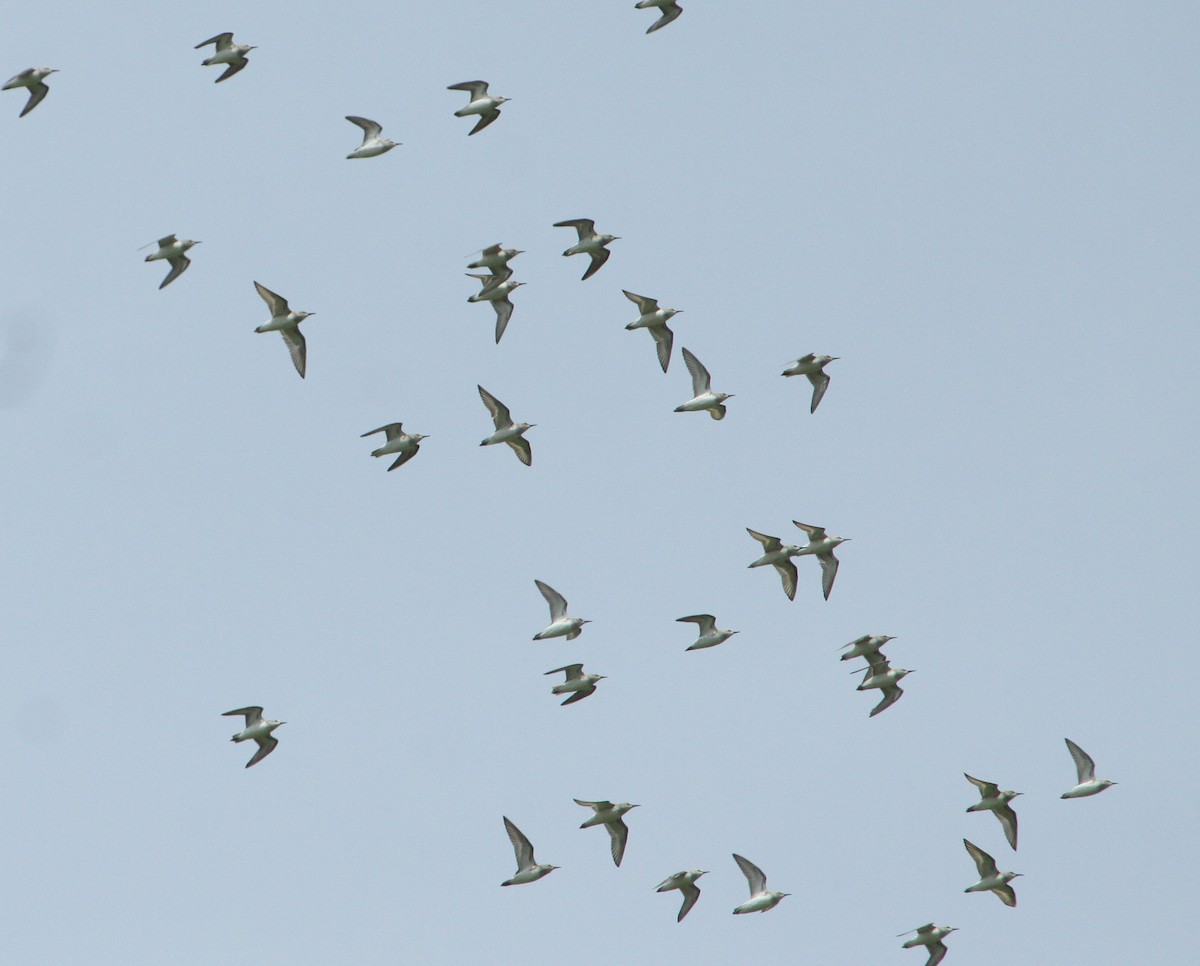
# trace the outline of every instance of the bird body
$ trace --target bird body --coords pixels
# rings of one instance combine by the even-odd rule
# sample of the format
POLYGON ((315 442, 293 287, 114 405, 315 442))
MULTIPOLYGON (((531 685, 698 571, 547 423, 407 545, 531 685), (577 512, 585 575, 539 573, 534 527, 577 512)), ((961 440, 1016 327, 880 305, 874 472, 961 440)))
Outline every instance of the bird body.
POLYGON ((766 890, 766 876, 757 866, 738 854, 733 854, 733 857, 747 879, 751 897, 733 910, 733 915, 756 912, 765 912, 775 907, 788 893, 766 890))
POLYGON ((172 282, 190 266, 191 262, 184 253, 200 242, 188 239, 178 239, 173 233, 157 241, 158 250, 144 258, 146 262, 166 259, 172 267, 159 286, 160 290, 172 282))
POLYGON ((348 155, 346 159, 353 159, 374 157, 387 152, 398 144, 392 140, 381 138, 382 128, 377 122, 360 116, 346 116, 346 120, 361 128, 364 132, 362 144, 348 155))
POLYGON ((285 722, 271 719, 264 719, 262 715, 263 709, 257 705, 224 712, 222 716, 244 716, 246 727, 232 736, 231 740, 236 743, 252 740, 258 744, 258 749, 244 767, 249 768, 256 764, 272 752, 278 744, 278 740, 271 733, 285 722))
POLYGON ((1091 757, 1070 739, 1064 739, 1076 765, 1077 773, 1077 784, 1059 797, 1065 799, 1087 797, 1094 795, 1117 783, 1106 779, 1096 779, 1094 762, 1091 757))
POLYGON ((389 473, 414 457, 419 450, 419 445, 422 440, 429 437, 421 434, 407 434, 403 432, 402 423, 391 423, 360 435, 360 439, 381 432, 385 433, 385 443, 380 447, 372 451, 370 455, 376 457, 393 454, 400 454, 388 469, 389 473))
POLYGON ((268 322, 256 327, 255 333, 278 331, 286 344, 297 372, 303 379, 306 371, 306 341, 299 328, 299 324, 316 313, 292 311, 285 299, 255 281, 254 286, 267 305, 272 314, 268 322))
POLYGON ((612 241, 619 240, 619 236, 597 233, 594 228, 594 221, 590 219, 573 219, 554 223, 554 227, 571 227, 577 231, 578 242, 562 253, 564 257, 579 254, 588 254, 592 261, 580 280, 586 280, 596 273, 607 260, 610 254, 607 247, 612 241))
POLYGON ((814 388, 810 408, 810 413, 814 413, 824 395, 831 379, 824 373, 824 367, 830 362, 840 358, 826 355, 818 355, 810 353, 790 364, 780 375, 787 377, 802 375, 806 376, 814 388))
POLYGON ((576 804, 594 809, 594 814, 581 825, 581 829, 604 825, 610 834, 611 842, 611 854, 616 866, 620 866, 627 843, 628 829, 624 822, 623 817, 628 811, 639 806, 625 802, 615 804, 609 801, 587 801, 575 799, 576 804))
POLYGON ((23 117, 33 110, 47 95, 49 91, 48 86, 44 83, 44 79, 58 70, 45 67, 25 69, 7 80, 0 90, 9 90, 25 87, 29 92, 29 96, 25 106, 18 116, 23 117))
POLYGON ((246 55, 250 50, 256 49, 253 45, 233 44, 233 32, 224 32, 196 45, 194 50, 210 45, 215 45, 215 53, 201 62, 203 66, 220 65, 228 65, 226 69, 213 83, 219 83, 233 76, 247 66, 248 62, 246 55))
POLYGON ((682 905, 677 915, 677 922, 681 922, 695 904, 700 895, 700 890, 695 884, 699 877, 708 873, 704 870, 695 869, 678 872, 668 877, 655 890, 660 893, 678 889, 683 897, 682 905))

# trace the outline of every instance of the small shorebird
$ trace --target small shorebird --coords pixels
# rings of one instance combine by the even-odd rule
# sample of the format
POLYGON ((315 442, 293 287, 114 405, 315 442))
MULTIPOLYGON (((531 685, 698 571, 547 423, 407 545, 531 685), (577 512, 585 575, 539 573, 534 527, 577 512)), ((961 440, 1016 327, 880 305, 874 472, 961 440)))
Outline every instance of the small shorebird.
POLYGON ((578 702, 596 692, 596 683, 607 676, 583 673, 583 664, 573 664, 545 672, 545 676, 565 671, 565 678, 564 683, 553 687, 551 693, 556 695, 569 694, 568 698, 561 703, 562 706, 578 702))
POLYGON ((869 663, 873 656, 879 653, 881 647, 889 641, 897 639, 893 636, 881 635, 865 635, 845 645, 840 649, 848 649, 846 653, 841 656, 840 660, 844 661, 853 659, 860 656, 867 658, 869 663))
POLYGON ((982 800, 966 808, 966 812, 992 811, 1003 827, 1007 841, 1013 849, 1017 850, 1018 832, 1017 816, 1009 804, 1012 799, 1022 794, 1021 792, 1001 790, 997 784, 981 780, 964 773, 964 777, 978 789, 982 800))
POLYGON ((542 878, 559 867, 547 864, 537 864, 533 847, 528 838, 505 816, 503 819, 506 831, 514 849, 517 863, 517 872, 513 877, 501 883, 501 886, 530 883, 542 878))
POLYGON ((596 273, 607 260, 610 254, 606 246, 620 237, 595 232, 593 219, 574 219, 554 223, 553 227, 571 227, 576 229, 578 236, 578 242, 563 252, 563 257, 582 253, 589 254, 591 263, 580 280, 586 280, 596 273))
POLYGON ((818 355, 810 353, 790 364, 781 374, 786 377, 790 376, 805 375, 813 386, 812 400, 810 407, 810 413, 814 413, 825 393, 830 381, 829 377, 823 371, 826 364, 839 358, 826 355, 818 355))
POLYGON ((809 538, 808 544, 801 549, 799 555, 815 555, 820 563, 822 572, 822 587, 824 598, 828 600, 838 568, 839 563, 832 550, 849 539, 841 537, 827 535, 824 528, 793 521, 794 525, 806 533, 809 538))
POLYGON ((870 712, 869 717, 873 717, 895 704, 904 693, 897 683, 908 673, 912 673, 910 669, 891 668, 887 658, 879 651, 874 657, 868 668, 855 670, 852 674, 865 670, 868 674, 858 686, 856 690, 880 689, 884 697, 870 712))
POLYGON ((388 468, 389 472, 404 464, 415 456, 419 450, 419 443, 428 436, 419 434, 405 434, 400 422, 385 425, 361 435, 360 439, 381 432, 385 433, 385 444, 374 451, 369 455, 376 457, 395 453, 400 455, 388 468))
POLYGON ((496 313, 495 342, 499 343, 513 312, 513 305, 508 297, 516 288, 525 283, 511 279, 512 271, 504 266, 499 273, 489 275, 466 273, 470 277, 480 280, 482 286, 479 292, 467 298, 470 303, 486 301, 491 303, 496 313))
POLYGON ((994 858, 964 837, 963 842, 966 849, 976 864, 980 881, 964 890, 964 892, 975 892, 990 891, 996 894, 1006 906, 1015 907, 1017 902, 1014 891, 1009 882, 1022 874, 1011 872, 999 872, 994 858))
POLYGON ((586 801, 575 799, 576 804, 594 809, 594 814, 581 825, 580 829, 603 825, 608 830, 611 840, 611 852, 615 865, 619 868, 627 843, 628 829, 624 822, 623 817, 627 812, 639 806, 625 802, 615 804, 609 801, 586 801))
POLYGON ((233 76, 247 66, 248 62, 246 55, 250 50, 256 49, 253 45, 233 44, 233 32, 224 32, 196 45, 194 49, 199 49, 211 44, 215 45, 215 53, 210 57, 202 61, 202 66, 219 65, 228 65, 226 70, 218 77, 214 83, 219 83, 233 76))
POLYGON ((157 241, 158 250, 145 258, 146 262, 166 259, 172 267, 159 286, 159 290, 163 289, 185 271, 190 266, 191 261, 184 253, 200 242, 188 239, 177 239, 173 233, 157 241))
POLYGON ((47 96, 49 89, 43 80, 51 74, 59 71, 46 67, 30 68, 22 71, 10 78, 0 89, 7 90, 25 87, 29 92, 29 96, 25 106, 18 116, 23 117, 31 111, 47 96))
POLYGON ((766 876, 757 866, 738 854, 732 854, 735 860, 748 881, 750 893, 750 899, 733 909, 733 914, 742 914, 756 912, 765 912, 775 907, 788 893, 767 891, 766 886, 766 876))
POLYGON ((698 625, 700 637, 686 649, 688 651, 713 647, 721 644, 740 631, 732 630, 717 629, 715 616, 707 614, 700 614, 678 618, 676 622, 689 622, 698 625))
POLYGON ((924 966, 937 966, 947 954, 947 948, 942 941, 950 932, 957 931, 957 927, 939 926, 929 923, 901 934, 897 938, 907 935, 912 932, 917 933, 914 938, 905 942, 902 947, 906 949, 921 946, 927 947, 929 956, 924 966))
POLYGON ((763 546, 765 552, 762 557, 747 566, 753 568, 772 565, 780 575, 785 593, 790 600, 794 600, 797 586, 797 573, 795 565, 789 558, 801 554, 801 547, 794 545, 783 545, 778 537, 766 535, 746 527, 748 533, 763 546))
POLYGON ((693 389, 693 399, 675 408, 675 412, 707 411, 714 420, 721 420, 726 413, 725 401, 734 394, 719 393, 711 391, 711 378, 709 372, 685 346, 681 351, 686 365, 692 377, 693 389))
POLYGON ((270 733, 286 722, 262 718, 263 707, 251 706, 226 712, 221 716, 244 716, 246 724, 245 728, 232 736, 231 740, 238 743, 248 740, 254 740, 258 745, 258 749, 244 767, 250 768, 271 753, 276 747, 279 741, 270 733))
POLYGON ((255 288, 272 313, 270 321, 255 328, 256 333, 278 331, 286 344, 297 372, 304 378, 306 370, 306 341, 299 328, 300 322, 316 313, 291 311, 287 300, 254 281, 255 288))
POLYGON ((381 138, 382 129, 381 125, 374 121, 360 116, 346 116, 346 120, 361 128, 364 132, 362 144, 348 155, 346 159, 352 159, 374 157, 387 152, 398 144, 392 140, 381 138))
POLYGON ((701 893, 695 883, 701 875, 708 874, 706 870, 693 869, 676 873, 664 880, 655 890, 660 893, 677 889, 681 892, 683 899, 682 904, 677 916, 677 922, 681 922, 695 904, 701 893))
POLYGON ((510 446, 524 465, 530 466, 532 458, 530 445, 523 435, 528 429, 536 425, 524 422, 514 423, 511 417, 509 409, 481 386, 477 386, 481 399, 494 420, 495 432, 480 443, 481 446, 506 443, 510 446))
MULTIPOLYGON (((682 311, 672 308, 660 308, 656 299, 646 297, 624 290, 625 296, 637 305, 640 313, 639 318, 625 326, 626 330, 647 329, 655 341, 659 361, 664 373, 668 370, 673 343, 673 333, 666 322, 682 311)), ((714 417, 720 419, 724 412, 722 407, 721 414, 714 417)), ((693 380, 697 379, 693 369, 693 380)), ((701 365, 701 370, 708 376, 701 365)))
POLYGON ((1095 779, 1095 767, 1093 759, 1076 744, 1069 739, 1064 739, 1075 763, 1077 771, 1077 784, 1071 789, 1061 795, 1062 799, 1085 797, 1094 795, 1117 783, 1104 779, 1095 779))
POLYGON ((481 118, 468 135, 474 135, 489 125, 500 116, 499 106, 511 99, 489 95, 487 81, 475 80, 451 85, 446 89, 465 91, 469 92, 470 99, 466 106, 454 112, 455 117, 464 117, 478 114, 481 118))
POLYGON ((567 616, 567 603, 564 597, 542 581, 535 579, 535 584, 549 605, 551 618, 551 624, 534 636, 532 640, 541 640, 565 635, 568 640, 573 640, 581 634, 582 625, 591 621, 567 616))
POLYGON ((501 244, 497 243, 481 250, 479 258, 468 264, 467 268, 484 268, 496 275, 502 274, 501 270, 506 268, 508 262, 517 255, 522 254, 523 250, 509 249, 503 248, 501 244))
POLYGON ((635 9, 645 9, 655 7, 659 8, 661 17, 646 30, 646 34, 654 32, 668 24, 680 16, 684 9, 674 0, 640 0, 635 5, 635 9))

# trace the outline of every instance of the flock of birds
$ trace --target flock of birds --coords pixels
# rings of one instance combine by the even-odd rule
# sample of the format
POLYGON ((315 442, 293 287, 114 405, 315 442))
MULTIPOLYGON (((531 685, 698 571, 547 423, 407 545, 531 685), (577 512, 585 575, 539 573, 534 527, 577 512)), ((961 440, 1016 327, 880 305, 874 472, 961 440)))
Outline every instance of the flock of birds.
MULTIPOLYGON (((823 598, 829 598, 840 563, 832 551, 850 538, 829 535, 823 527, 792 521, 808 538, 803 545, 786 545, 777 537, 746 528, 764 551, 749 567, 773 566, 790 601, 795 599, 798 577, 793 557, 814 556, 820 564, 823 598)), ((509 262, 523 251, 492 244, 467 266, 486 273, 467 273, 482 286, 467 302, 490 302, 496 314, 495 341, 499 343, 513 314, 512 292, 523 283, 514 280, 509 262)), ((844 645, 841 660, 866 659, 859 690, 880 690, 882 698, 869 713, 872 718, 896 703, 903 694, 898 682, 913 671, 892 666, 881 648, 896 638, 886 635, 865 635, 844 645)), ((254 286, 271 314, 254 332, 280 332, 299 376, 306 373, 306 340, 299 327, 313 312, 291 310, 288 300, 255 281, 254 286)), ((622 290, 640 313, 625 329, 645 329, 652 336, 662 372, 668 372, 675 337, 667 323, 682 310, 661 307, 656 299, 622 290)), ((513 421, 508 407, 480 385, 478 391, 495 428, 479 445, 508 444, 524 466, 532 466, 532 451, 524 434, 536 424, 513 421)), ((1011 801, 1021 794, 963 773, 981 796, 966 812, 990 811, 999 821, 1010 848, 1017 850, 1019 823, 1011 801)), ((715 420, 723 419, 730 394, 712 390, 710 372, 688 348, 681 351, 692 380, 693 397, 676 408, 675 412, 706 412, 715 420)), ((1017 905, 1012 882, 1020 873, 1000 870, 994 857, 966 838, 962 840, 980 878, 964 892, 993 892, 1008 907, 1017 905)), ((598 232, 591 218, 559 221, 553 226, 574 229, 579 237, 562 255, 586 254, 590 261, 580 280, 592 278, 610 258, 609 245, 620 237, 598 232)), ((593 812, 579 828, 602 826, 609 832, 612 859, 619 868, 626 849, 629 831, 624 818, 637 804, 574 800, 593 812)), ((249 705, 223 714, 243 717, 246 725, 231 738, 233 742, 255 741, 258 748, 244 767, 257 765, 278 747, 275 730, 287 722, 263 718, 263 707, 249 705)), ((467 92, 469 101, 454 116, 479 118, 468 134, 476 135, 496 121, 507 98, 489 94, 487 81, 476 80, 449 85, 448 89, 467 92)), ((574 641, 590 621, 568 615, 568 601, 546 582, 534 580, 550 609, 550 624, 533 636, 535 642, 559 637, 574 641)), ((515 853, 517 869, 501 886, 533 883, 560 867, 537 862, 531 842, 506 815, 502 821, 515 853)), ((732 913, 767 912, 790 893, 768 890, 765 873, 756 865, 737 853, 732 857, 747 880, 750 894, 732 913)), ((226 67, 215 83, 228 80, 246 67, 252 45, 234 43, 232 32, 223 32, 195 46, 215 48, 202 65, 226 67)), ((384 442, 370 456, 395 456, 389 472, 413 459, 426 435, 405 432, 400 421, 363 433, 363 437, 384 433, 384 442)), ((581 662, 544 672, 565 675, 550 691, 569 706, 593 695, 604 675, 586 673, 581 662)), ((783 377, 805 376, 812 385, 810 413, 815 413, 830 383, 825 367, 839 357, 810 353, 787 365, 783 377)), ((170 285, 192 264, 187 254, 198 242, 171 234, 161 238, 147 262, 166 261, 171 268, 158 287, 170 285)), ((1071 740, 1064 739, 1076 767, 1077 783, 1060 797, 1069 799, 1093 796, 1116 783, 1096 777, 1093 759, 1071 740)), ((930 922, 905 933, 903 948, 926 947, 928 966, 937 966, 948 952, 944 939, 957 928, 930 922)), ((681 923, 701 897, 697 881, 709 871, 695 868, 674 873, 657 886, 658 893, 678 890, 683 898, 676 919, 681 923)), ((374 120, 350 114, 346 119, 364 132, 362 142, 347 159, 375 158, 397 146, 374 120)), ((34 110, 49 94, 45 79, 57 70, 45 67, 22 70, 3 85, 3 90, 23 88, 30 92, 20 117, 34 110)), ((687 651, 717 647, 739 631, 718 628, 713 614, 693 614, 676 620, 697 625, 699 635, 687 651)), ((682 8, 673 0, 639 0, 637 9, 658 8, 661 16, 645 31, 652 34, 681 16, 682 8)))

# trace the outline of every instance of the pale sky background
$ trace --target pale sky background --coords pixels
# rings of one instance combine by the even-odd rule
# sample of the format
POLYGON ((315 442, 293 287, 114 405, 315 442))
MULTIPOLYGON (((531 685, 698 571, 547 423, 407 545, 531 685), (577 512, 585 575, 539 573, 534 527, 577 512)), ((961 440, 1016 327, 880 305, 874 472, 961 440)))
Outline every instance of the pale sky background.
POLYGON ((8 10, 0 74, 52 65, 51 95, 23 120, 24 91, 0 93, 4 177, 0 282, 0 410, 4 695, 0 960, 25 964, 598 964, 866 963, 923 966, 895 934, 931 920, 957 926, 947 964, 1184 962, 1194 951, 1198 731, 1192 665, 1197 564, 1197 7, 1195 3, 701 2, 656 35, 632 2, 256 3, 24 4, 8 10), (744 527, 797 540, 796 518, 852 538, 828 603, 814 561, 799 559, 800 592, 790 604, 744 527), (897 634, 887 654, 913 673, 898 704, 874 720, 836 648, 863 633, 897 634), (519 248, 514 319, 497 347, 491 307, 468 304, 467 252, 498 241, 519 248), (308 379, 299 380, 252 284, 256 279, 307 311, 308 379), (532 423, 533 468, 477 442, 492 431, 478 382, 532 423), (285 722, 276 753, 251 770, 222 712, 253 703, 285 722), (671 411, 691 394, 679 347, 689 346, 733 399, 725 421, 671 411), (622 287, 683 309, 666 377, 622 287), (963 814, 977 797, 963 771, 1022 791, 1017 854, 992 816, 963 814), (572 797, 638 802, 622 868, 572 797), (560 220, 584 216, 619 237, 607 266, 585 283, 560 220), (1017 872, 1018 908, 961 891, 976 880, 964 835, 1017 872), (257 46, 247 70, 219 86, 193 45, 225 29, 257 46), (391 474, 359 434, 393 420, 430 437, 412 462, 391 474), (202 241, 187 272, 166 290, 138 247, 171 232, 202 241), (576 642, 531 642, 549 618, 533 579, 549 581, 590 624, 576 642), (481 77, 513 102, 475 138, 450 84, 481 77), (560 870, 534 885, 498 888, 514 871, 505 813, 560 870), (748 890, 729 853, 746 854, 788 898, 766 916, 731 917, 748 890), (541 672, 575 661, 609 677, 591 699, 562 709, 541 672), (1075 778, 1064 735, 1084 746, 1118 787, 1084 801, 1058 800, 1075 778), (786 361, 811 351, 841 356, 815 417, 806 381, 779 378, 786 361), (344 114, 374 117, 402 146, 375 160, 345 161, 361 137, 344 114), (742 633, 717 649, 685 654, 695 629, 674 618, 706 610, 742 633), (677 926, 678 894, 652 891, 671 872, 708 868, 699 905, 677 926))

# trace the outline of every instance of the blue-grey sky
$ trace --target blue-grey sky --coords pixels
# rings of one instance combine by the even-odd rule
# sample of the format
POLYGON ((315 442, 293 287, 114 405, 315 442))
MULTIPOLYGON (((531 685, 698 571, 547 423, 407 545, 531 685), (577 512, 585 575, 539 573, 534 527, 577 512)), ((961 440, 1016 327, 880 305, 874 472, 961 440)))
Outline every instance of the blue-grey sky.
POLYGON ((946 963, 1181 961, 1196 948, 1190 920, 1197 854, 1193 640, 1196 552, 1197 7, 1192 3, 700 2, 656 35, 632 2, 345 3, 313 9, 267 0, 166 10, 161 3, 24 5, 8 13, 0 73, 54 66, 49 98, 22 120, 23 91, 0 93, 4 178, 0 310, 4 827, 0 959, 27 964, 632 963, 925 962, 894 935, 930 920, 957 926, 946 963), (800 592, 790 604, 744 527, 797 539, 793 518, 851 537, 828 603, 813 560, 799 559, 800 592), (915 669, 900 703, 873 720, 836 648, 863 633, 893 634, 892 661, 915 669), (467 253, 497 241, 519 248, 514 317, 499 347, 490 306, 468 304, 467 253), (308 379, 299 380, 252 284, 256 279, 307 311, 308 379), (221 712, 251 703, 284 720, 278 751, 251 771, 221 712), (533 468, 479 443, 492 429, 477 383, 532 423, 533 468), (992 816, 963 814, 977 797, 963 771, 1020 790, 1021 849, 1012 854, 992 816), (675 360, 664 377, 623 287, 677 307, 675 360), (678 347, 691 348, 733 400, 724 422, 671 411, 692 394, 678 347), (964 835, 1019 873, 1017 909, 961 891, 976 880, 964 835), (552 223, 582 216, 620 237, 605 268, 581 284, 586 259, 559 256, 575 237, 552 223), (573 798, 637 802, 622 868, 573 798), (560 870, 534 885, 499 889, 515 866, 500 816, 509 815, 560 870), (415 460, 391 474, 359 434, 392 420, 429 436, 415 460), (257 47, 246 70, 220 86, 192 45, 225 29, 257 47), (169 233, 201 240, 189 270, 166 290, 138 247, 169 233), (550 582, 590 624, 576 642, 529 640, 549 618, 533 579, 550 582), (730 853, 747 855, 790 897, 765 916, 731 917, 748 893, 730 853), (475 138, 450 84, 481 77, 512 102, 475 138), (1059 801, 1075 775, 1062 738, 1074 738, 1120 786, 1090 800, 1059 801), (839 355, 822 408, 810 417, 808 382, 779 378, 785 362, 809 351, 839 355), (576 661, 608 678, 592 698, 562 709, 542 672, 576 661), (361 137, 344 114, 374 117, 402 146, 375 160, 345 161, 361 137), (652 891, 669 873, 710 868, 698 906, 677 925, 678 894, 652 891), (685 654, 698 611, 742 632, 720 648, 685 654))

